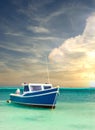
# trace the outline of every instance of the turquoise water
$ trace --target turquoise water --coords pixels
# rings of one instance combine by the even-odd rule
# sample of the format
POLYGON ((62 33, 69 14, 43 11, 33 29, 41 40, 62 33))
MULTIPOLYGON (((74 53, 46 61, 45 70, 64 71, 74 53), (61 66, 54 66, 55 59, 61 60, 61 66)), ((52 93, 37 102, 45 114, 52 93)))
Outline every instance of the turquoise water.
POLYGON ((8 98, 9 100, 9 94, 13 92, 15 92, 16 88, 0 88, 0 130, 95 130, 95 91, 94 87, 92 90, 91 88, 87 89, 79 89, 61 88, 60 90, 60 94, 58 97, 56 108, 54 109, 39 108, 22 106, 15 104, 10 103, 9 105, 6 101, 8 98))

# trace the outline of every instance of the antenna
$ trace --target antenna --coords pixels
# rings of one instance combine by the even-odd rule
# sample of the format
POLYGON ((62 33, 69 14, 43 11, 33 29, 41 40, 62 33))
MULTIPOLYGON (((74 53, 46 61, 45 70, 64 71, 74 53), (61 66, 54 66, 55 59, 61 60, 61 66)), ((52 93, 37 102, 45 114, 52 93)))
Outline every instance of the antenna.
POLYGON ((48 63, 47 57, 46 56, 46 61, 47 69, 47 73, 48 83, 50 83, 50 79, 49 76, 50 78, 49 74, 48 63))

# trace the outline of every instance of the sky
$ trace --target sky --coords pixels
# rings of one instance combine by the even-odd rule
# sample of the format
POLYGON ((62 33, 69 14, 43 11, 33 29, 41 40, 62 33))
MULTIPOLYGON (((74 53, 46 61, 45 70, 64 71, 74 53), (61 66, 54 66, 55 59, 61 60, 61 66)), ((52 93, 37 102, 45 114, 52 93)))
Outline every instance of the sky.
POLYGON ((63 87, 94 87, 95 85, 95 26, 95 0, 1 0, 0 3, 0 85, 20 85, 24 82, 31 83, 29 82, 38 83, 44 83, 48 82, 63 87))

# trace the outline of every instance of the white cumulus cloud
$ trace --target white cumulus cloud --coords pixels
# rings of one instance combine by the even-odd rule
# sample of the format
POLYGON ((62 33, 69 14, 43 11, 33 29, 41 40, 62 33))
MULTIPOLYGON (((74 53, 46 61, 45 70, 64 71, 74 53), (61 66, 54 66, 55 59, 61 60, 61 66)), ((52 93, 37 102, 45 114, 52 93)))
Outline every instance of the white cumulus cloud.
POLYGON ((61 64, 63 66, 68 66, 68 69, 72 67, 72 69, 78 69, 82 67, 84 65, 89 68, 93 68, 92 64, 92 62, 94 66, 95 64, 95 52, 94 54, 95 50, 95 14, 94 12, 91 16, 90 15, 86 21, 86 25, 84 30, 82 34, 75 37, 70 38, 66 40, 62 43, 62 45, 57 48, 55 48, 50 52, 49 57, 50 61, 52 61, 54 63, 61 64))

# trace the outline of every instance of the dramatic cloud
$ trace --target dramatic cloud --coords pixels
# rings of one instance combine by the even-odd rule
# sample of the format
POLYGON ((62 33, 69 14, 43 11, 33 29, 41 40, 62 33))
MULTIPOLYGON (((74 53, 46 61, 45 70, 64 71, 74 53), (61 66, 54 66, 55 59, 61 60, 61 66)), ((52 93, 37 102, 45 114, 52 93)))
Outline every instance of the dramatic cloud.
POLYGON ((64 42, 62 45, 57 48, 54 48, 49 55, 49 59, 54 62, 59 63, 63 63, 68 60, 68 64, 69 63, 77 64, 75 62, 76 60, 80 60, 82 58, 87 58, 87 59, 92 57, 92 54, 94 58, 95 54, 94 56, 95 46, 95 14, 94 14, 88 18, 87 21, 86 26, 82 35, 77 36, 72 38, 70 38, 65 41, 64 42))
MULTIPOLYGON (((78 0, 63 0, 65 1, 59 0, 60 1, 54 0, 28 0, 30 1, 24 0, 18 0, 20 1, 13 0, 9 0, 5 2, 1 0, 0 17, 0 84, 19 84, 25 80, 30 81, 32 80, 37 82, 41 81, 45 82, 47 78, 46 71, 46 59, 47 59, 51 82, 55 84, 61 84, 67 86, 72 85, 72 87, 76 80, 76 84, 81 81, 81 86, 83 85, 87 76, 87 72, 94 72, 95 68, 95 64, 94 60, 95 54, 95 49, 94 51, 95 45, 94 43, 95 39, 94 37, 95 33, 95 29, 94 25, 95 21, 95 14, 91 16, 91 13, 95 11, 95 2, 92 0, 90 0, 90 5, 88 1, 78 0), (87 18, 86 24, 84 23, 87 18), (47 58, 49 54, 49 60, 47 58), (61 43, 64 41, 62 45, 61 43)), ((88 76, 93 77, 93 73, 88 76)))
MULTIPOLYGON (((92 77, 93 74, 91 73, 95 73, 95 13, 93 13, 86 21, 86 25, 84 30, 82 34, 83 35, 81 35, 71 38, 68 39, 62 43, 62 45, 57 48, 54 48, 49 55, 49 58, 53 65, 57 67, 58 70, 61 70, 61 74, 63 70, 64 71, 68 71, 70 75, 70 73, 72 70, 73 74, 71 74, 71 78, 73 76, 74 78, 74 74, 75 72, 76 74, 76 78, 78 74, 79 76, 80 74, 80 78, 83 79, 94 80, 95 78, 95 76, 92 77), (59 67, 61 68, 58 69, 58 67, 59 67)), ((69 75, 68 78, 70 78, 69 75)), ((54 68, 53 66, 51 67, 54 68)))

